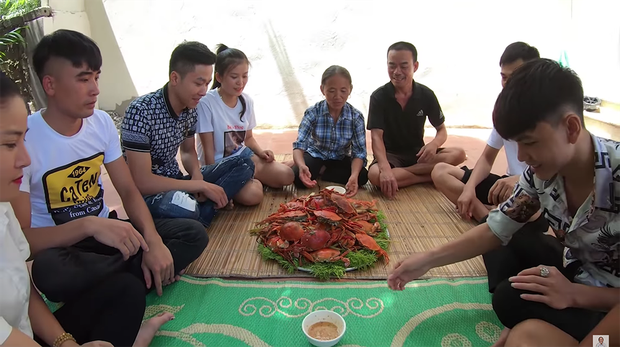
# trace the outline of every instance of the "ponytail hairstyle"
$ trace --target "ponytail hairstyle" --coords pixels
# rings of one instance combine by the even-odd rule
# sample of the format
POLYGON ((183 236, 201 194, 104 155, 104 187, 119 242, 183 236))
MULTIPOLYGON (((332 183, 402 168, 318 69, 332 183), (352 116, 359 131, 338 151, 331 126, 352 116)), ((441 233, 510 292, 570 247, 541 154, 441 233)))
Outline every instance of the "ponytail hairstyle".
MULTIPOLYGON (((216 52, 217 55, 214 69, 216 74, 222 77, 231 69, 245 62, 249 65, 251 65, 246 55, 241 50, 234 48, 230 48, 223 44, 218 44, 216 52)), ((240 113, 240 120, 243 121, 243 117, 247 109, 246 101, 242 95, 240 95, 239 100, 242 106, 242 109, 240 113)), ((221 83, 214 77, 211 89, 215 89, 221 87, 221 83)))

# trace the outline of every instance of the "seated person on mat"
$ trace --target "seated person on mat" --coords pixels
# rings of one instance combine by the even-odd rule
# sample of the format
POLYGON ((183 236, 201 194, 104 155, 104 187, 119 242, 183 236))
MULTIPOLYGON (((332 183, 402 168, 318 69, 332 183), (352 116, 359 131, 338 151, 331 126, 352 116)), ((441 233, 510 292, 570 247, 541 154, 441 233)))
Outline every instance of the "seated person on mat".
POLYGON ((147 346, 161 325, 174 317, 169 313, 149 320, 141 327, 145 306, 144 286, 138 278, 128 273, 120 273, 111 275, 97 285, 73 297, 53 314, 32 284, 26 263, 31 254, 29 244, 23 233, 10 203, 18 198, 24 168, 31 163, 24 140, 28 128, 28 116, 25 103, 16 84, 0 71, 0 279, 0 346, 35 346, 41 345, 70 347, 80 345, 105 347, 113 345, 120 346, 147 346))
POLYGON ((177 46, 171 54, 169 70, 169 81, 161 89, 137 98, 128 106, 121 128, 122 143, 131 173, 154 218, 190 218, 200 221, 205 227, 209 226, 218 209, 226 207, 234 196, 246 185, 254 173, 254 165, 250 159, 238 156, 228 161, 202 167, 199 163, 195 145, 195 135, 197 119, 196 108, 201 98, 206 94, 208 86, 212 78, 215 55, 206 45, 198 42, 184 42, 177 46), (184 176, 179 167, 177 156, 178 151, 185 170, 190 174, 184 176))
MULTIPOLYGON (((491 205, 495 206, 508 199, 521 174, 526 169, 527 165, 519 160, 517 154, 517 143, 513 141, 508 141, 501 138, 495 129, 493 129, 482 154, 473 169, 469 169, 465 166, 461 168, 445 163, 438 163, 433 170, 431 175, 436 188, 444 194, 450 201, 456 205, 460 215, 467 220, 472 218, 480 223, 488 214, 489 210, 486 206, 491 205), (508 163, 507 175, 501 176, 491 173, 492 166, 502 146, 505 147, 506 158, 508 163)), ((537 49, 522 42, 516 42, 507 46, 500 59, 502 88, 514 70, 526 62, 540 57, 537 49)))
POLYGON ((347 102, 352 89, 352 82, 350 74, 344 67, 334 65, 329 67, 322 75, 321 91, 326 98, 306 110, 299 127, 297 141, 293 143, 293 148, 295 184, 298 188, 313 188, 316 184, 316 179, 321 175, 323 180, 345 185, 348 196, 354 196, 357 192, 359 187, 364 185, 368 180, 368 173, 365 167, 367 159, 365 125, 363 114, 347 102))
POLYGON ((493 295, 493 309, 505 328, 497 345, 502 345, 510 335, 510 330, 518 324, 529 319, 538 319, 551 324, 580 341, 601 321, 607 312, 620 303, 620 170, 620 143, 592 135, 584 128, 583 111, 583 91, 580 79, 573 72, 548 59, 536 59, 524 64, 515 71, 498 97, 493 114, 494 127, 502 138, 517 141, 518 154, 529 166, 522 175, 510 198, 496 209, 490 212, 486 223, 478 225, 456 239, 431 251, 414 254, 398 264, 388 278, 388 285, 395 290, 403 290, 405 284, 423 275, 430 269, 469 259, 506 244, 516 260, 503 266, 512 267, 513 274, 497 286, 493 295), (544 214, 557 237, 533 232, 526 242, 514 242, 522 232, 520 228, 540 210, 544 210, 544 214))
POLYGON ((198 122, 197 131, 199 135, 199 142, 198 149, 200 161, 204 164, 210 164, 224 162, 236 158, 241 158, 252 161, 255 165, 255 180, 250 181, 235 197, 235 201, 248 205, 257 205, 262 201, 263 193, 263 184, 272 188, 280 188, 293 183, 294 176, 291 168, 282 163, 276 162, 272 151, 262 149, 253 135, 252 130, 256 125, 256 120, 253 100, 247 94, 243 92, 248 81, 249 61, 246 55, 240 50, 220 44, 217 50, 217 56, 215 64, 215 77, 210 91, 200 101, 198 105, 198 122))
POLYGON ((593 347, 593 337, 600 335, 608 335, 608 339, 600 337, 596 340, 595 347, 620 347, 620 304, 618 304, 601 320, 599 324, 580 341, 554 326, 544 321, 536 319, 527 320, 517 325, 512 329, 504 347, 547 347, 551 346, 574 347, 593 347))
MULTIPOLYGON (((479 223, 485 221, 489 211, 486 205, 496 205, 508 199, 520 177, 521 173, 527 168, 526 164, 518 160, 517 145, 516 141, 507 141, 501 138, 494 128, 484 151, 472 171, 466 167, 460 168, 448 164, 440 163, 433 170, 432 175, 435 186, 447 196, 453 203, 457 204, 458 212, 466 219, 474 218, 479 223), (505 146, 506 155, 508 162, 508 174, 502 177, 489 173, 501 146, 505 146)), ((515 261, 510 246, 495 249, 483 255, 483 259, 488 275, 489 291, 493 292, 498 285, 513 274, 507 264, 515 261)), ((538 50, 522 42, 516 42, 509 45, 505 50, 500 59, 502 82, 502 87, 515 70, 525 62, 539 58, 538 50)), ((544 216, 540 215, 532 221, 526 223, 516 237, 512 239, 513 243, 527 243, 529 236, 533 233, 545 233, 548 229, 548 223, 544 216)))
POLYGON ((382 193, 389 198, 393 198, 398 189, 419 183, 430 182, 432 169, 437 163, 444 162, 454 165, 461 163, 467 159, 464 150, 459 148, 440 148, 447 139, 447 132, 444 122, 444 116, 436 96, 431 89, 414 81, 413 76, 419 65, 417 58, 417 49, 409 42, 397 42, 389 47, 387 52, 388 72, 391 81, 374 91, 370 99, 368 121, 367 127, 371 132, 372 145, 374 160, 370 165, 368 174, 370 182, 381 189, 382 193), (424 144, 424 128, 427 117, 438 132, 430 143, 424 144))
POLYGON ((95 109, 102 58, 98 47, 91 39, 80 33, 69 30, 60 30, 44 37, 37 45, 33 54, 33 65, 46 94, 48 107, 28 117, 28 131, 25 137, 26 144, 32 163, 24 172, 20 196, 13 206, 30 246, 33 257, 32 276, 35 285, 53 302, 66 302, 95 288, 115 274, 130 273, 147 288, 156 288, 158 295, 162 294, 162 286, 174 282, 181 272, 202 253, 209 240, 201 224, 189 219, 178 220, 164 219, 153 220, 130 174, 122 154, 115 124, 107 113, 95 109), (101 165, 105 166, 111 180, 119 194, 131 222, 117 220, 115 211, 110 211, 104 200, 101 165))

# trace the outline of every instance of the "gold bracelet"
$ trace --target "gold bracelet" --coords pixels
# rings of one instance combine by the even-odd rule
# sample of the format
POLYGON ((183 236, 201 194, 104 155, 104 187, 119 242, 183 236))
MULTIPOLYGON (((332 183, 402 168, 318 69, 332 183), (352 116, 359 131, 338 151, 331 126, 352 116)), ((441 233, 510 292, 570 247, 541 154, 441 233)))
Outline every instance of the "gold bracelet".
POLYGON ((65 342, 70 340, 77 343, 77 342, 73 336, 69 333, 65 332, 64 333, 57 337, 54 342, 52 346, 55 347, 59 347, 65 342))

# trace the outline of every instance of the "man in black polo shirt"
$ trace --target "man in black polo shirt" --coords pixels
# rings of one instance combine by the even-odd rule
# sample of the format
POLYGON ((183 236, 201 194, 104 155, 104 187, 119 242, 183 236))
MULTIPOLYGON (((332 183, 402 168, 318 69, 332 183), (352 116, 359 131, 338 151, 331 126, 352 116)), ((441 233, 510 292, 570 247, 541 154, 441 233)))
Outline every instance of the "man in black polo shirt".
POLYGON ((184 42, 175 48, 171 56, 169 71, 169 81, 163 88, 135 99, 127 108, 121 129, 122 144, 131 173, 154 218, 190 218, 198 220, 205 226, 209 225, 217 210, 226 206, 229 202, 254 175, 254 165, 251 159, 238 157, 201 167, 197 156, 194 137, 196 129, 197 117, 196 108, 201 97, 206 95, 208 85, 211 81, 216 57, 204 44, 197 42, 184 42), (182 163, 189 175, 184 176, 180 170, 176 157, 179 150, 182 163))
POLYGON ((389 47, 387 57, 390 82, 379 88, 371 94, 367 129, 371 130, 372 146, 374 157, 369 169, 369 179, 372 184, 380 187, 383 194, 390 198, 394 197, 399 188, 419 183, 432 181, 430 174, 435 164, 442 162, 458 165, 466 159, 465 150, 458 148, 443 148, 439 147, 448 139, 441 108, 435 95, 431 89, 413 80, 413 74, 418 69, 417 50, 410 42, 397 42, 389 47), (426 117, 437 130, 435 138, 426 145, 423 140, 426 117))

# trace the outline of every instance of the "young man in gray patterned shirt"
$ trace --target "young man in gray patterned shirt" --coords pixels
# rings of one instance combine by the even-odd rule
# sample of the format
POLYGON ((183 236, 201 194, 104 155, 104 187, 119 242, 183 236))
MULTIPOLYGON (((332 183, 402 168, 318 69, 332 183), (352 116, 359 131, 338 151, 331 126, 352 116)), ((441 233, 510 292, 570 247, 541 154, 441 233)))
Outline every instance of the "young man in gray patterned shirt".
POLYGON ((126 110, 121 129, 122 144, 131 173, 154 218, 188 218, 200 221, 205 227, 210 224, 218 209, 224 208, 254 175, 254 164, 250 158, 234 158, 211 165, 200 166, 196 151, 195 136, 197 120, 196 108, 201 98, 206 94, 208 85, 212 79, 216 56, 204 44, 197 42, 184 42, 177 46, 171 55, 169 71, 169 81, 163 88, 135 99, 126 110), (181 173, 177 158, 179 151, 183 166, 189 175, 181 173))
MULTIPOLYGON (((517 69, 497 99, 493 115, 494 126, 502 138, 514 140, 518 143, 518 158, 529 164, 510 198, 489 214, 487 222, 475 227, 455 240, 429 252, 414 254, 397 265, 387 280, 393 290, 403 290, 406 283, 425 274, 429 269, 465 260, 487 252, 504 244, 512 251, 519 266, 514 269, 514 275, 498 285, 493 296, 493 307, 500 320, 506 327, 497 345, 511 339, 510 329, 523 322, 534 319, 543 321, 564 331, 578 341, 583 340, 611 308, 620 303, 620 263, 619 259, 620 237, 620 143, 594 136, 585 129, 583 118, 583 91, 580 79, 569 69, 562 68, 558 63, 545 59, 537 59, 523 65, 517 69), (530 235, 527 242, 519 242, 519 231, 540 209, 557 237, 542 234, 530 235)), ((551 341, 540 341, 540 345, 550 345, 551 341)))

